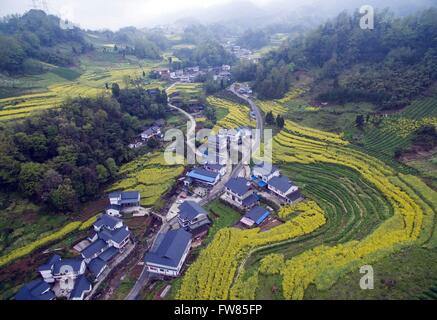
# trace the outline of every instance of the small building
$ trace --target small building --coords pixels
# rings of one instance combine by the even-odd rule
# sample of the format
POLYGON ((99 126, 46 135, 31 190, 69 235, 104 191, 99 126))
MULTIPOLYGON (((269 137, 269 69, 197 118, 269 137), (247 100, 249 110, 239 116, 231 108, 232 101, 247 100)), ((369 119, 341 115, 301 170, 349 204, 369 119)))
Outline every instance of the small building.
POLYGON ((56 296, 51 289, 51 287, 48 283, 41 279, 38 279, 24 285, 18 292, 15 297, 15 300, 50 300, 54 300, 56 296))
POLYGON ((90 281, 83 275, 79 276, 75 281, 74 287, 70 295, 70 300, 84 300, 86 294, 90 293, 92 289, 92 286, 90 281))
POLYGON ((127 192, 113 192, 109 194, 109 200, 111 205, 118 205, 122 207, 122 208, 129 207, 138 207, 140 204, 141 197, 139 192, 135 191, 131 191, 127 192))
POLYGON ((140 136, 143 141, 147 141, 152 138, 161 136, 161 130, 158 126, 154 126, 142 132, 140 136))
POLYGON ((99 259, 107 263, 112 260, 115 256, 119 254, 120 252, 117 248, 113 247, 109 247, 109 248, 105 250, 102 254, 99 255, 99 259))
POLYGON ((275 194, 281 198, 287 203, 291 203, 290 199, 287 196, 297 191, 298 191, 298 187, 294 185, 294 183, 284 176, 280 176, 278 177, 274 177, 268 181, 268 189, 275 194))
POLYGON ((263 163, 254 166, 252 170, 252 176, 256 178, 261 180, 266 183, 270 181, 272 178, 280 176, 280 172, 278 168, 270 163, 263 162, 263 163))
POLYGON ((262 207, 258 206, 250 210, 240 221, 241 223, 250 228, 250 227, 257 226, 261 225, 268 217, 271 213, 266 209, 262 207))
POLYGON ((38 270, 40 273, 44 281, 48 283, 54 283, 55 281, 54 277, 53 276, 53 272, 55 264, 61 261, 61 257, 58 255, 53 255, 48 261, 47 263, 39 267, 38 270))
POLYGON ((203 169, 199 168, 196 168, 189 172, 186 177, 192 179, 192 181, 197 182, 199 183, 213 186, 217 184, 220 179, 220 174, 203 169))
POLYGON ((303 200, 303 197, 299 191, 295 191, 287 195, 287 203, 292 204, 300 201, 303 200))
POLYGON ((186 201, 180 205, 179 208, 178 222, 181 227, 190 232, 205 225, 212 224, 208 217, 208 214, 204 208, 203 208, 197 203, 193 201, 186 201))
POLYGON ((109 215, 101 215, 93 225, 95 232, 99 232, 103 229, 106 229, 112 231, 123 227, 123 221, 115 217, 113 217, 109 215))
POLYGON ((191 247, 192 237, 190 233, 182 229, 174 230, 168 232, 158 241, 159 245, 146 254, 144 258, 145 263, 149 272, 166 276, 178 277, 191 247))
POLYGON ((250 182, 243 178, 232 178, 225 186, 225 193, 223 199, 231 204, 241 208, 251 208, 257 203, 258 199, 254 192, 250 186, 250 182))
POLYGON ((218 164, 220 163, 214 164, 210 164, 208 163, 204 165, 204 167, 206 170, 211 172, 220 174, 221 177, 225 176, 227 169, 226 165, 218 164))

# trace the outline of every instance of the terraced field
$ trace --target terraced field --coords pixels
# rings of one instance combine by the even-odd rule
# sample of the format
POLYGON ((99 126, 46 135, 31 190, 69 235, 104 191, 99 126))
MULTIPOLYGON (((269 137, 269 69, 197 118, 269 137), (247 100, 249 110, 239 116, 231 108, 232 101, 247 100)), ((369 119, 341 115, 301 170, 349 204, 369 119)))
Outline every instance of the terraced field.
POLYGON ((44 110, 59 107, 62 102, 68 98, 73 98, 81 96, 96 96, 109 92, 105 87, 105 83, 117 83, 121 84, 129 77, 133 79, 142 76, 143 68, 129 66, 131 67, 109 68, 95 68, 84 73, 76 81, 66 81, 48 86, 46 91, 42 92, 0 99, 0 121, 4 121, 18 119, 27 117, 33 113, 44 110))
POLYGON ((184 169, 183 165, 168 165, 165 161, 163 153, 157 153, 150 155, 146 155, 121 167, 120 173, 126 177, 112 186, 108 191, 122 190, 126 191, 133 190, 141 192, 141 205, 145 207, 152 207, 160 198, 174 183, 176 178, 183 173, 184 169))
POLYGON ((216 125, 213 129, 214 132, 217 132, 220 128, 229 129, 233 129, 243 127, 256 127, 255 121, 250 118, 250 109, 245 105, 235 103, 228 100, 223 99, 215 97, 208 97, 207 102, 208 104, 217 109, 222 109, 228 111, 226 115, 218 121, 216 125))
MULTIPOLYGON (((292 233, 285 237, 272 237, 267 243, 257 242, 258 230, 244 231, 222 230, 188 271, 183 281, 178 297, 196 299, 250 299, 259 297, 259 261, 268 254, 279 253, 285 255, 284 267, 276 279, 281 287, 280 297, 287 299, 303 299, 309 286, 325 291, 334 285, 338 279, 353 271, 358 271, 360 266, 373 262, 411 246, 432 246, 436 240, 435 217, 437 210, 437 193, 415 176, 400 173, 382 161, 363 152, 352 146, 340 135, 302 126, 287 119, 285 129, 274 138, 274 158, 276 163, 301 186, 304 194, 322 207, 325 221, 312 228, 301 228, 292 221, 305 213, 300 213, 288 223, 280 227, 292 233), (209 266, 204 265, 208 260, 209 266)), ((278 108, 275 104, 260 108, 278 108)), ((270 235, 278 231, 272 229, 270 235)), ((265 233, 266 239, 270 233, 265 233)))

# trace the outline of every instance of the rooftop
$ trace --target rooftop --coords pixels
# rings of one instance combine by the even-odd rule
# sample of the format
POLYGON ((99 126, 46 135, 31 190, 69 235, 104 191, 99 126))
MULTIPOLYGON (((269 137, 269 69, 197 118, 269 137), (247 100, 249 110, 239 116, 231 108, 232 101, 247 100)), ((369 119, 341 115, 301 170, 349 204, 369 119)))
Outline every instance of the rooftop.
POLYGON ((90 258, 99 253, 103 251, 103 249, 107 247, 108 245, 106 242, 100 239, 91 244, 87 247, 81 252, 81 255, 86 259, 90 258))
POLYGON ((262 207, 259 206, 255 207, 246 214, 245 217, 255 222, 256 222, 264 216, 269 214, 269 211, 262 207))
POLYGON ((92 287, 91 284, 87 278, 83 275, 82 275, 76 279, 74 288, 71 293, 70 298, 71 299, 75 298, 78 299, 82 298, 85 292, 91 290, 92 287))
POLYGON ((99 258, 94 258, 96 259, 91 260, 89 264, 88 263, 88 267, 93 275, 96 277, 97 277, 107 265, 106 262, 99 258))
POLYGON ((62 258, 58 255, 53 255, 47 262, 46 264, 42 265, 38 268, 38 271, 51 271, 53 268, 55 263, 60 261, 61 259, 62 258))
POLYGON ((234 178, 230 180, 229 181, 225 186, 231 190, 233 192, 241 196, 246 194, 250 189, 250 184, 246 179, 242 178, 234 178))
POLYGON ((94 224, 95 227, 99 229, 103 227, 109 228, 110 229, 114 229, 118 223, 119 224, 121 221, 121 220, 115 217, 114 217, 104 214, 103 216, 102 214, 94 224))
POLYGON ((194 169, 187 174, 187 177, 199 180, 205 181, 211 183, 215 182, 218 176, 218 173, 216 173, 199 168, 195 168, 197 169, 194 169))
POLYGON ((191 220, 198 216, 199 214, 203 214, 208 215, 208 214, 204 208, 203 208, 197 203, 193 201, 186 201, 180 205, 179 208, 179 215, 181 219, 186 220, 191 220))
POLYGON ((51 289, 50 285, 41 279, 38 279, 24 285, 15 296, 15 300, 54 300, 55 296, 51 289))
POLYGON ((64 269, 64 271, 71 268, 73 272, 77 273, 80 271, 83 261, 82 259, 62 259, 54 264, 54 274, 60 274, 64 269))
POLYGON ((179 264, 186 249, 190 242, 192 235, 186 231, 182 229, 172 230, 166 233, 163 239, 157 248, 153 250, 146 254, 144 259, 146 263, 152 263, 176 268, 179 264))
POLYGON ((99 259, 100 259, 105 262, 107 262, 109 261, 120 252, 119 251, 117 248, 113 247, 109 247, 109 248, 104 251, 104 252, 99 255, 99 259))
POLYGON ((279 176, 281 177, 275 177, 270 180, 269 180, 268 184, 275 188, 284 193, 288 191, 290 188, 294 186, 294 183, 288 178, 284 176, 279 176))

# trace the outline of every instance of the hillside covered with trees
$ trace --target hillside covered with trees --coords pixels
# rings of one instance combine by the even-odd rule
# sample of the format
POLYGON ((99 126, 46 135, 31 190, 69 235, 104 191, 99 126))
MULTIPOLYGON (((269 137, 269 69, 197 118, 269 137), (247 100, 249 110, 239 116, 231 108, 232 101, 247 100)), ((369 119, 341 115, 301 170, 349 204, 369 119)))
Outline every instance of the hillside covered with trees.
POLYGON ((289 41, 277 51, 269 53, 258 67, 248 64, 240 67, 238 74, 239 78, 255 80, 255 88, 262 98, 281 98, 296 79, 294 71, 311 71, 318 82, 326 81, 329 87, 318 96, 320 100, 339 103, 365 101, 374 103, 383 108, 397 108, 407 104, 421 93, 437 79, 437 22, 435 18, 437 10, 433 8, 414 15, 402 18, 395 17, 388 11, 376 12, 374 30, 364 30, 360 28, 360 16, 357 11, 354 15, 343 13, 308 34, 289 41))

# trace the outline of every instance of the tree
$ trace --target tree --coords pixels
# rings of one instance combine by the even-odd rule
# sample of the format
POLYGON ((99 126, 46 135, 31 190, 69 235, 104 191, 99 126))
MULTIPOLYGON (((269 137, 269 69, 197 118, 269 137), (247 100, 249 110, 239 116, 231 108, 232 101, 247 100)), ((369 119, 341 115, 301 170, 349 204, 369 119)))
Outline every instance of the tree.
POLYGON ((282 127, 283 129, 285 124, 285 120, 282 116, 278 115, 276 119, 276 121, 278 128, 282 129, 282 127))
POLYGON ((270 112, 267 113, 266 118, 266 123, 270 125, 273 125, 275 120, 273 119, 275 119, 273 114, 271 110, 270 112))
POLYGON ((150 138, 147 142, 147 146, 152 149, 154 149, 158 147, 159 145, 159 141, 155 138, 154 137, 150 138))
POLYGON ((21 165, 21 168, 19 176, 19 185, 21 190, 26 196, 33 197, 40 193, 42 185, 41 185, 45 171, 45 166, 38 163, 29 162, 21 165))
POLYGON ((96 166, 96 170, 98 179, 100 183, 106 183, 108 180, 110 176, 109 172, 108 171, 105 167, 105 166, 99 164, 99 165, 96 166))
POLYGON ((118 83, 113 83, 112 86, 112 95, 117 98, 120 96, 120 85, 119 87, 118 83))
POLYGON ((106 169, 107 169, 109 173, 112 178, 116 177, 118 174, 118 167, 114 159, 112 158, 108 158, 105 162, 106 169))
POLYGON ((58 210, 62 212, 70 212, 75 210, 78 201, 77 196, 73 188, 69 179, 65 179, 65 180, 57 189, 52 191, 49 196, 49 202, 55 210, 58 210))
POLYGON ((355 123, 358 128, 362 129, 365 123, 365 120, 363 115, 358 115, 356 118, 355 123))

